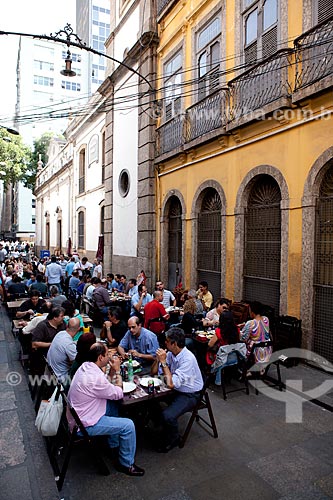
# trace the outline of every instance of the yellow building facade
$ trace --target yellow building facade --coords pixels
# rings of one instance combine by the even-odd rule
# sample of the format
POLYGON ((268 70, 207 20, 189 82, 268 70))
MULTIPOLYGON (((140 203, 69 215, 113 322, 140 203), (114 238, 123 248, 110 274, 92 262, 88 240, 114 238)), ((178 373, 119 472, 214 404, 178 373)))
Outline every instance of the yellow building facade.
POLYGON ((161 117, 157 129, 156 173, 156 220, 159 276, 172 287, 180 282, 187 288, 196 288, 199 281, 206 280, 215 299, 225 296, 233 300, 259 300, 280 315, 291 315, 302 319, 303 345, 333 361, 332 307, 333 301, 333 135, 332 126, 333 94, 333 3, 320 0, 159 0, 157 8, 159 35, 157 84, 161 117))

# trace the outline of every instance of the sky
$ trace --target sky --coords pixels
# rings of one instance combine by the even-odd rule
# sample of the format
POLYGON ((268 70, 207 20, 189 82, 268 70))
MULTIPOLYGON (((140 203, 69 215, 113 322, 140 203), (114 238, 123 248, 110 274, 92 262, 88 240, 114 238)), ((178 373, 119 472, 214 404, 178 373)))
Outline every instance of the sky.
MULTIPOLYGON (((76 0, 0 0, 0 31, 7 31, 38 34, 54 34, 61 29, 69 22, 75 31, 75 10, 76 0)), ((0 125, 4 125, 11 126, 11 123, 3 121, 3 117, 8 115, 13 116, 14 112, 16 89, 16 65, 17 51, 19 36, 14 36, 0 35, 0 58, 1 64, 0 93, 0 125)))

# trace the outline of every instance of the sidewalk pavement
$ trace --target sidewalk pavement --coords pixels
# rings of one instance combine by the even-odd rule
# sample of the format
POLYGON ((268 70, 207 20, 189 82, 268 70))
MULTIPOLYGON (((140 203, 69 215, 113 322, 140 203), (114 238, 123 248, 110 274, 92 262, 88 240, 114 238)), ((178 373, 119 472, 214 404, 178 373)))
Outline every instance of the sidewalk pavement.
MULTIPOLYGON (((34 427, 35 413, 23 370, 18 360, 18 342, 12 335, 6 312, 2 307, 0 326, 0 498, 15 500, 22 497, 26 500, 50 500, 61 498, 68 500, 103 499, 120 500, 202 500, 208 498, 231 500, 324 500, 333 498, 333 390, 318 398, 318 404, 305 401, 302 406, 302 418, 300 422, 286 423, 286 401, 290 404, 301 401, 295 393, 274 391, 274 395, 281 395, 285 401, 278 401, 262 394, 256 395, 252 387, 249 397, 242 391, 228 394, 228 399, 224 402, 220 387, 209 392, 219 434, 219 439, 211 438, 199 424, 195 423, 184 449, 174 449, 167 454, 157 454, 143 436, 138 433, 136 463, 147 471, 143 478, 131 478, 115 471, 109 461, 111 475, 106 477, 98 475, 87 453, 74 450, 62 491, 59 496, 42 438, 34 427), (6 382, 6 375, 14 372, 22 376, 22 382, 15 386, 6 382)), ((331 376, 300 363, 297 367, 282 370, 283 379, 301 379, 305 390, 317 387, 331 376)), ((183 430, 188 419, 188 415, 180 418, 180 426, 183 430)), ((298 413, 291 410, 290 415, 296 418, 298 413)))
POLYGON ((43 439, 35 427, 34 422, 36 417, 24 371, 18 359, 19 349, 18 341, 12 335, 10 322, 4 307, 0 304, 0 499, 17 500, 21 497, 25 500, 57 500, 59 496, 43 439))

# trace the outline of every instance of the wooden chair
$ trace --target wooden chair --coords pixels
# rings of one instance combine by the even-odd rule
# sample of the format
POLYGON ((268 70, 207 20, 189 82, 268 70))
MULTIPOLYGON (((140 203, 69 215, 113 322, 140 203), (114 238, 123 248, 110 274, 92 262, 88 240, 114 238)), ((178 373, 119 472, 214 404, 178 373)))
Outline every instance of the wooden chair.
POLYGON ((218 438, 218 433, 212 409, 208 393, 208 389, 211 379, 211 375, 206 375, 203 387, 200 393, 200 397, 196 405, 192 411, 191 416, 188 422, 184 433, 181 437, 179 447, 182 448, 184 447, 189 435, 194 422, 194 420, 203 422, 207 427, 213 431, 212 433, 208 430, 207 432, 215 438, 218 438), (207 410, 209 418, 209 422, 198 413, 202 410, 207 410))
POLYGON ((68 440, 63 462, 60 468, 53 452, 52 454, 52 459, 50 457, 53 468, 56 475, 56 480, 58 491, 62 489, 65 478, 74 446, 80 443, 85 443, 92 454, 90 455, 100 474, 106 476, 110 474, 110 472, 100 453, 96 446, 96 442, 100 436, 91 437, 87 432, 77 413, 71 404, 64 391, 61 391, 62 398, 67 411, 74 420, 75 423, 72 431, 69 426, 65 415, 66 411, 64 411, 63 420, 63 428, 65 428, 67 432, 67 436, 68 440))
POLYGON ((234 302, 230 305, 229 309, 233 314, 236 325, 237 324, 245 323, 248 319, 249 315, 249 304, 241 302, 234 302))
MULTIPOLYGON (((268 361, 267 363, 263 363, 264 371, 263 373, 256 369, 250 371, 255 378, 263 381, 268 380, 272 383, 272 387, 278 386, 279 390, 282 391, 283 385, 281 377, 280 366, 280 360, 278 359, 272 362, 268 361), (271 365, 275 365, 277 370, 277 375, 278 379, 277 381, 267 375, 271 365)), ((273 350, 273 340, 265 341, 255 343, 252 345, 251 352, 249 358, 251 365, 255 365, 255 350, 257 349, 271 347, 273 350)), ((255 392, 257 396, 259 394, 257 387, 255 387, 255 392)))

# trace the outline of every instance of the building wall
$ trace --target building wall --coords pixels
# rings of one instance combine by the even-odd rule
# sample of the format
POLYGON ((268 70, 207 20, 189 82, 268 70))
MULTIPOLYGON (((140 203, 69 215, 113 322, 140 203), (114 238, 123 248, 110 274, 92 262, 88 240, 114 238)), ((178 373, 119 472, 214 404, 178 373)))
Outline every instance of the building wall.
POLYGON ((119 105, 120 110, 114 109, 114 126, 113 139, 114 143, 113 156, 113 251, 114 255, 122 255, 128 257, 137 257, 137 210, 138 188, 137 182, 138 176, 138 118, 137 99, 132 100, 131 105, 131 109, 122 111, 121 108, 125 108, 127 90, 122 90, 122 86, 133 85, 133 90, 138 88, 136 75, 118 83, 120 84, 115 88, 117 97, 124 100, 124 105, 119 105), (128 175, 129 181, 129 190, 126 195, 123 187, 120 186, 121 180, 121 175, 125 176, 128 175))
MULTIPOLYGON (((252 183, 265 174, 275 180, 281 193, 280 212, 281 218, 280 293, 278 314, 287 314, 303 319, 303 342, 306 347, 313 348, 314 301, 315 207, 319 191, 320 180, 333 160, 332 145, 332 69, 318 62, 326 60, 315 52, 302 52, 302 41, 298 46, 294 40, 305 30, 317 24, 315 2, 301 1, 279 2, 278 49, 290 47, 285 62, 279 66, 279 81, 274 83, 274 65, 280 56, 275 55, 256 66, 244 66, 244 20, 241 16, 241 1, 231 0, 226 2, 190 1, 169 3, 171 10, 160 13, 159 22, 158 73, 162 89, 165 84, 165 66, 179 49, 183 55, 182 90, 182 103, 180 115, 175 114, 169 122, 163 114, 159 122, 156 164, 158 170, 157 181, 158 272, 164 279, 168 280, 168 201, 172 195, 178 198, 182 207, 182 226, 184 242, 182 253, 183 285, 188 288, 197 287, 198 273, 198 224, 200 208, 200 197, 206 188, 214 188, 221 198, 221 295, 236 300, 244 299, 244 262, 247 204, 252 183), (218 102, 221 112, 226 114, 226 121, 218 126, 211 125, 209 98, 198 103, 197 34, 217 12, 221 12, 220 88, 218 95, 227 100, 218 102), (198 125, 207 127, 192 140, 187 139, 195 123, 190 112, 201 107, 203 111, 198 125), (252 95, 253 107, 237 115, 237 103, 252 95), (268 96, 274 86, 276 99, 256 107, 259 97, 268 96), (303 82, 313 70, 311 57, 318 61, 316 74, 307 86, 303 82), (179 141, 171 132, 182 119, 180 131, 185 134, 179 141), (250 113, 251 109, 258 111, 258 116, 250 113), (281 88, 285 72, 285 84, 281 88), (238 77, 246 74, 243 80, 238 77), (246 84, 253 81, 252 87, 246 84)), ((307 42, 320 47, 330 28, 328 19, 326 31, 324 26, 307 42)), ((167 97, 163 90, 159 94, 163 109, 167 97)))

